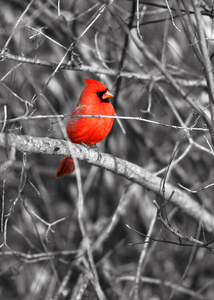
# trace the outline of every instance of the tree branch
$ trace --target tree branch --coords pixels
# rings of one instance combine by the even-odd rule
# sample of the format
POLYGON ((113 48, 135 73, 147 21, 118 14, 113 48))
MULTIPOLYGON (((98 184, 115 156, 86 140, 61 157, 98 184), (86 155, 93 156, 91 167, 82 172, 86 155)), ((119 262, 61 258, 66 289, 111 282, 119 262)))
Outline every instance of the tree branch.
MULTIPOLYGON (((55 62, 34 58, 25 57, 12 54, 6 51, 0 52, 0 61, 14 61, 18 63, 23 63, 41 66, 51 68, 51 69, 56 68, 59 64, 59 62, 55 62)), ((82 64, 77 65, 66 63, 60 63, 59 70, 63 69, 73 71, 77 71, 88 72, 96 74, 102 74, 110 76, 118 76, 118 69, 109 69, 98 67, 90 66, 82 64)), ((145 81, 151 81, 151 79, 155 81, 165 81, 165 78, 160 74, 145 74, 141 72, 143 71, 138 72, 126 71, 120 71, 120 77, 132 79, 133 78, 139 79, 145 81)), ((191 78, 189 74, 187 79, 176 78, 176 82, 182 85, 187 87, 196 85, 204 87, 206 86, 206 80, 202 77, 192 77, 191 78)), ((176 76, 176 74, 173 75, 176 76)), ((0 79, 3 80, 3 78, 0 79)))
POLYGON ((192 217, 198 222, 201 222, 202 226, 204 226, 206 230, 210 232, 214 230, 214 216, 207 211, 191 197, 185 192, 168 183, 165 183, 164 188, 164 198, 162 191, 162 179, 156 176, 135 164, 129 162, 116 157, 114 157, 108 154, 101 153, 93 149, 89 149, 83 146, 60 140, 55 139, 34 137, 25 135, 20 135, 0 133, 0 147, 6 148, 10 147, 14 147, 21 152, 46 154, 53 155, 61 155, 69 157, 74 157, 80 160, 86 161, 90 164, 105 168, 110 171, 123 177, 135 183, 139 184, 145 188, 152 191, 167 200, 170 200, 175 205, 179 207, 183 212, 192 217))

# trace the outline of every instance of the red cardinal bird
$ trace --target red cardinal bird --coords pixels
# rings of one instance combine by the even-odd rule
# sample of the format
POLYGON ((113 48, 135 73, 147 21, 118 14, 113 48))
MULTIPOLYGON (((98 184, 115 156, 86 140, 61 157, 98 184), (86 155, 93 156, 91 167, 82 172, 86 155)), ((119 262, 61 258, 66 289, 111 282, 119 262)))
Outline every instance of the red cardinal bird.
MULTIPOLYGON (((108 90, 105 85, 98 81, 91 79, 85 79, 84 81, 87 85, 84 89, 76 106, 71 115, 104 115, 113 116, 115 115, 115 111, 112 105, 108 99, 113 96, 108 90)), ((67 129, 67 133, 71 141, 71 142, 79 144, 83 143, 89 145, 93 145, 103 140, 109 133, 112 127, 115 118, 95 118, 91 117, 87 118, 80 118, 70 118, 68 122, 67 129)), ((63 175, 67 175, 73 172, 75 167, 73 159, 64 157, 57 171, 55 176, 57 178, 63 175)))

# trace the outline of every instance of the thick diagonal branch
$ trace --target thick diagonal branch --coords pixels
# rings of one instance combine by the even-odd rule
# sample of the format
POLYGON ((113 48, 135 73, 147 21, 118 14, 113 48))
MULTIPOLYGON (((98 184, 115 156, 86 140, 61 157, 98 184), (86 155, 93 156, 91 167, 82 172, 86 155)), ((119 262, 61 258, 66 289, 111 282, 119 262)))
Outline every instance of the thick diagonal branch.
MULTIPOLYGON (((74 144, 61 140, 28 136, 0 133, 0 147, 14 147, 19 151, 29 153, 38 153, 52 155, 61 155, 69 157, 73 156, 78 159, 86 161, 90 164, 105 168, 110 171, 123 177, 130 181, 139 184, 145 188, 152 191, 162 197, 162 179, 135 164, 129 162, 125 160, 106 154, 98 152, 93 149, 89 149, 84 146, 74 144)), ((170 199, 172 203, 179 207, 183 212, 192 217, 197 221, 202 223, 206 230, 210 232, 214 230, 214 216, 212 215, 199 204, 192 199, 187 193, 168 183, 166 183, 164 187, 165 188, 164 195, 165 199, 170 199)))

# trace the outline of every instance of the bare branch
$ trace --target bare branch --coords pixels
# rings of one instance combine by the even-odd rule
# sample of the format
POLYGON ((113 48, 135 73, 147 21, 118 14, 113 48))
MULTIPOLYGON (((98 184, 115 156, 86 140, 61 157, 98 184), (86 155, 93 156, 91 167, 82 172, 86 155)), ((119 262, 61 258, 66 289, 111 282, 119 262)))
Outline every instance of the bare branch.
MULTIPOLYGON (((60 140, 45 138, 41 138, 29 136, 20 136, 12 134, 8 134, 0 133, 0 147, 14 146, 19 151, 29 153, 37 153, 53 155, 62 155, 67 157, 71 157, 71 152, 73 157, 79 160, 83 160, 91 164, 102 167, 123 177, 133 182, 137 183, 163 197, 161 190, 160 190, 162 179, 156 176, 144 169, 134 164, 110 155, 98 152, 93 149, 89 149, 83 146, 60 140)), ((168 183, 165 183, 165 188, 164 195, 165 199, 170 199, 170 201, 188 215, 194 218, 198 222, 202 222, 202 225, 210 232, 214 230, 214 216, 204 209, 201 205, 196 202, 187 194, 179 189, 168 183)))
MULTIPOLYGON (((62 63, 54 62, 40 59, 36 58, 31 58, 22 56, 18 56, 7 52, 2 52, 4 53, 0 53, 0 61, 8 60, 30 64, 44 66, 44 67, 55 68, 59 66, 58 70, 62 69, 69 70, 73 70, 77 71, 88 72, 96 74, 103 74, 111 76, 118 76, 118 70, 114 69, 109 69, 91 66, 83 65, 85 64, 78 65, 62 63)), ((163 76, 159 74, 145 74, 142 72, 136 72, 120 71, 120 77, 129 78, 129 79, 133 78, 140 79, 144 81, 151 81, 151 79, 155 81, 159 81, 164 80, 163 76)), ((200 77, 196 79, 195 78, 189 79, 182 79, 178 78, 176 82, 184 86, 191 86, 196 85, 205 86, 205 79, 200 77)))

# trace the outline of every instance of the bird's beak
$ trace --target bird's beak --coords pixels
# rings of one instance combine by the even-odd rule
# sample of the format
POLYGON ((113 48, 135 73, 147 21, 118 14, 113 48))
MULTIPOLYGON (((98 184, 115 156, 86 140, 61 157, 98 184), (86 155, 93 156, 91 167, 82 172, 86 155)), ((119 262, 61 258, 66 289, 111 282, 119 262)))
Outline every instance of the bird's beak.
POLYGON ((104 94, 103 93, 102 99, 104 99, 104 100, 109 98, 114 96, 107 90, 104 94))

